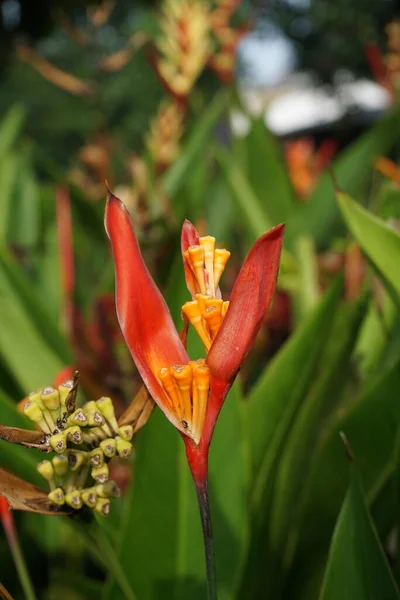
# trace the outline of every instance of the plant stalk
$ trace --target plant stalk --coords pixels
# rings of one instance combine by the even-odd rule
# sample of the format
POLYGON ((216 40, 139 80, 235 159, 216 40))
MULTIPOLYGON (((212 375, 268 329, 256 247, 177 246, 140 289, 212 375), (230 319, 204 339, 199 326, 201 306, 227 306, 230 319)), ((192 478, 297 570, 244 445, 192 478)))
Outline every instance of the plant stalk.
POLYGON ((14 526, 11 528, 5 526, 6 535, 18 575, 26 600, 37 600, 27 567, 25 561, 14 526))
POLYGON ((208 481, 205 479, 199 483, 195 482, 200 512, 204 541, 207 578, 207 584, 208 600, 217 600, 217 592, 216 569, 214 543, 210 510, 208 488, 208 481))

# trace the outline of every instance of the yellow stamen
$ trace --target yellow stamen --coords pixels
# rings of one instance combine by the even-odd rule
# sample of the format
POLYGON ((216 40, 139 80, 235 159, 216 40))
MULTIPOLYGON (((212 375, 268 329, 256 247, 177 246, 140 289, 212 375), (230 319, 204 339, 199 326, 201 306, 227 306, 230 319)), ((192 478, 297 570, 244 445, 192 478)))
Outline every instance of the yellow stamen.
POLYGON ((191 429, 196 443, 199 443, 203 430, 206 411, 208 398, 210 378, 209 369, 207 366, 201 366, 191 363, 193 372, 193 385, 192 389, 193 399, 193 417, 191 429))
POLYGON ((181 394, 182 401, 183 407, 183 420, 188 424, 191 422, 192 418, 191 393, 192 375, 192 368, 188 365, 183 366, 181 365, 174 365, 171 370, 171 373, 173 376, 181 394))
POLYGON ((222 274, 224 270, 231 253, 225 249, 216 249, 214 253, 214 262, 213 266, 214 270, 214 284, 216 289, 219 283, 222 274))
POLYGON ((175 415, 180 413, 181 409, 181 402, 180 393, 176 383, 173 377, 168 368, 162 368, 159 373, 159 379, 162 386, 165 392, 170 404, 170 408, 175 415))
POLYGON ((196 246, 192 246, 188 248, 188 252, 190 264, 196 278, 197 283, 202 294, 206 294, 206 287, 204 273, 204 262, 205 254, 203 246, 200 245, 196 246))
MULTIPOLYGON (((182 312, 186 317, 195 329, 207 350, 208 351, 211 345, 211 340, 207 330, 205 329, 201 313, 201 309, 197 300, 185 303, 182 308, 182 312)), ((201 295, 196 294, 196 298, 201 295)), ((204 304, 204 311, 205 309, 205 302, 204 304)))
POLYGON ((213 298, 206 300, 206 307, 203 316, 206 321, 209 328, 212 340, 214 340, 217 334, 221 324, 222 320, 222 316, 221 316, 223 301, 220 299, 213 298))
POLYGON ((205 268, 207 272, 208 276, 208 286, 206 283, 206 288, 208 293, 214 295, 215 291, 214 274, 214 264, 215 238, 211 236, 206 236, 199 239, 201 245, 204 249, 204 260, 205 268))

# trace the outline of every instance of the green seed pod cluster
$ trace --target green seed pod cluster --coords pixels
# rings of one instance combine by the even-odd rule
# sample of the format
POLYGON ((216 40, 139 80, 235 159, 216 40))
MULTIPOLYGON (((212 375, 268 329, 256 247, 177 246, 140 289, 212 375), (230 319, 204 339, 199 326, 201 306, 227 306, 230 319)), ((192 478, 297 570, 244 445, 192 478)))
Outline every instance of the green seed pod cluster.
POLYGON ((71 379, 57 388, 47 387, 31 393, 24 407, 25 415, 44 432, 44 445, 55 454, 52 460, 43 460, 37 467, 38 471, 49 484, 50 491, 48 496, 51 502, 58 506, 66 505, 78 511, 85 505, 101 515, 109 515, 111 499, 119 496, 119 490, 115 482, 109 480, 108 461, 115 456, 128 458, 132 452, 133 427, 129 425, 118 426, 111 398, 102 398, 96 401, 91 401, 76 409, 68 400, 68 395, 74 385, 71 379))

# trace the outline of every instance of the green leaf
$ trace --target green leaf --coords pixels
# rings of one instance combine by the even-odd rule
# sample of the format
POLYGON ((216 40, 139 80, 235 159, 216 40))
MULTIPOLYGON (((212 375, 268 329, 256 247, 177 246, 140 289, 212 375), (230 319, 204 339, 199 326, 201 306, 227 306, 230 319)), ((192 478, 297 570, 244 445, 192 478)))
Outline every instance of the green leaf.
MULTIPOLYGON (((35 388, 51 383, 56 374, 64 367, 65 363, 52 347, 48 343, 46 337, 51 329, 49 318, 45 323, 43 331, 41 327, 41 320, 34 321, 33 315, 29 308, 21 298, 18 287, 13 285, 15 281, 9 271, 7 261, 2 261, 0 255, 0 312, 2 316, 0 323, 0 354, 22 389, 28 392, 35 388)), ((40 311, 44 321, 44 313, 40 311)))
POLYGON ((334 326, 335 335, 330 339, 321 361, 320 371, 288 434, 284 447, 280 456, 269 520, 269 537, 272 551, 282 556, 285 550, 289 553, 285 560, 290 560, 291 549, 288 545, 289 533, 295 526, 298 515, 298 509, 303 491, 304 481, 310 465, 310 460, 327 416, 339 402, 343 388, 348 381, 351 367, 351 356, 362 320, 365 314, 367 297, 363 297, 359 302, 343 306, 338 313, 334 326))
POLYGON ((327 567, 319 600, 398 600, 400 596, 380 543, 379 539, 365 503, 361 486, 357 471, 353 465, 351 472, 350 486, 342 507, 335 529, 332 540, 327 567))
POLYGON ((400 235, 380 219, 354 201, 346 194, 338 192, 338 202, 344 218, 350 230, 357 241, 376 269, 400 296, 400 274, 399 270, 400 258, 400 235))
POLYGON ((8 153, 0 163, 0 175, 1 187, 0 208, 1 212, 0 227, 0 244, 5 244, 8 238, 10 221, 13 207, 14 195, 14 187, 16 182, 17 174, 18 161, 13 153, 8 153))
POLYGON ((24 112, 21 106, 16 105, 11 108, 2 120, 0 124, 0 157, 2 161, 6 153, 11 148, 21 129, 24 117, 24 112))
POLYGON ((260 499, 270 471, 290 426, 292 419, 314 380, 317 365, 331 329, 336 309, 340 300, 343 279, 339 278, 310 316, 291 337, 271 362, 246 402, 246 415, 247 425, 251 431, 251 451, 254 479, 253 493, 260 499))
POLYGON ((42 343, 46 342, 55 352, 61 359, 65 365, 71 363, 71 356, 65 340, 62 336, 56 324, 51 316, 45 301, 46 296, 45 293, 41 294, 36 292, 33 285, 18 263, 7 250, 0 247, 0 273, 1 289, 0 300, 10 298, 16 298, 16 301, 23 311, 40 332, 40 334, 43 339, 42 343))
POLYGON ((250 184, 240 165, 236 162, 230 152, 224 148, 220 146, 217 152, 216 157, 222 169, 222 172, 234 200, 247 225, 247 226, 253 237, 258 237, 270 228, 274 224, 262 208, 260 201, 250 184))
MULTIPOLYGON (((370 177, 372 162, 376 156, 387 153, 399 136, 400 130, 400 122, 398 108, 395 108, 351 145, 339 154, 333 164, 334 172, 340 186, 350 194, 356 197, 363 197, 370 177)), ((296 206, 289 219, 285 237, 290 249, 299 234, 309 234, 314 237, 318 246, 326 245, 336 231, 339 220, 339 212, 335 198, 335 194, 329 173, 325 173, 321 178, 315 190, 307 202, 296 206)))
POLYGON ((257 196, 260 205, 269 218, 270 222, 275 223, 288 221, 293 204, 293 190, 288 175, 288 170, 278 142, 265 126, 263 120, 258 119, 253 121, 251 129, 247 137, 243 141, 246 145, 248 162, 247 169, 248 179, 257 196))
POLYGON ((368 496, 375 498, 395 469, 397 459, 394 454, 400 417, 400 406, 398 399, 400 384, 400 363, 397 364, 373 379, 358 396, 343 416, 335 419, 325 433, 321 446, 315 455, 309 472, 304 481, 304 488, 306 495, 302 509, 302 517, 297 558, 301 562, 310 563, 310 556, 315 556, 325 552, 347 484, 347 463, 343 453, 339 432, 344 431, 351 443, 363 479, 363 483, 368 496), (318 522, 314 517, 318 513, 318 522))
POLYGON ((168 170, 163 177, 162 186, 163 190, 169 198, 173 198, 184 183, 188 173, 196 160, 200 160, 201 153, 211 133, 227 104, 227 95, 224 90, 221 94, 217 94, 191 132, 181 155, 168 170))

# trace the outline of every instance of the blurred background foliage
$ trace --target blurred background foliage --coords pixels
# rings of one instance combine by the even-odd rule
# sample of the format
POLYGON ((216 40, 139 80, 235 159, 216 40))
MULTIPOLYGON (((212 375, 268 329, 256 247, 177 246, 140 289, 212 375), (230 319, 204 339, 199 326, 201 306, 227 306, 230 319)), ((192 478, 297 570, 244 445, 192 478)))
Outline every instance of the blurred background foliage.
MULTIPOLYGON (((66 378, 73 368, 81 372, 81 398, 113 397, 119 415, 141 385, 118 328, 113 297, 115 275, 103 226, 105 179, 130 210, 149 269, 163 291, 177 326, 181 326, 180 307, 187 299, 180 256, 179 231, 185 217, 233 252, 221 285, 227 298, 245 255, 254 239, 278 222, 286 222, 285 245, 275 300, 260 334, 223 409, 211 450, 211 499, 216 541, 219 599, 343 600, 345 588, 353 600, 399 599, 400 430, 399 227, 400 212, 399 111, 400 33, 393 2, 256 2, 173 0, 162 3, 135 3, 29 2, 5 0, 1 3, 0 184, 0 422, 23 426, 16 404, 32 390, 66 378), (304 93, 316 95, 301 124, 289 125, 304 112, 304 93)), ((180 438, 158 410, 137 437, 133 464, 114 463, 111 476, 124 492, 107 521, 15 514, 15 524, 38 598, 56 598, 62 586, 64 598, 200 599, 205 597, 203 550, 195 497, 180 438)), ((0 465, 45 488, 35 468, 40 454, 0 442, 0 465)), ((5 536, 0 536, 0 580, 17 599, 23 597, 5 536)), ((188 341, 192 358, 202 354, 195 336, 188 341)))

